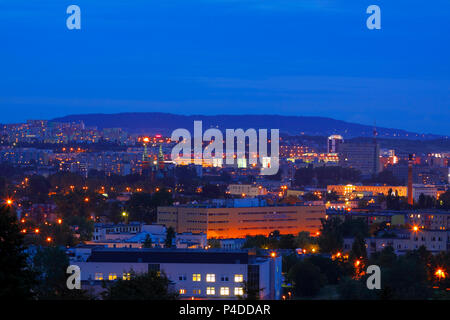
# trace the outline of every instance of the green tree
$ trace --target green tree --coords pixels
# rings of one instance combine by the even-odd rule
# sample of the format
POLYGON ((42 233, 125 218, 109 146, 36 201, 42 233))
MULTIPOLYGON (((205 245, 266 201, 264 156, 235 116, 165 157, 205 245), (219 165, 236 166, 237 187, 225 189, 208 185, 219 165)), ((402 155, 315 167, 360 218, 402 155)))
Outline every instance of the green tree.
POLYGON ((351 251, 350 252, 349 257, 351 261, 358 259, 367 260, 367 254, 366 245, 364 237, 360 234, 358 233, 353 242, 351 251))
POLYGON ((167 278, 165 274, 153 271, 145 274, 133 275, 130 280, 124 280, 120 279, 110 284, 105 284, 106 291, 102 293, 103 300, 174 300, 178 299, 178 294, 170 289, 171 281, 167 278))
POLYGON ((334 253, 342 251, 343 243, 342 221, 338 218, 333 217, 329 219, 322 219, 322 227, 318 242, 321 252, 326 253, 334 253))
POLYGON ((323 285, 326 281, 325 277, 321 274, 320 269, 308 260, 306 260, 297 263, 294 267, 292 267, 288 274, 288 279, 293 282, 294 286, 295 295, 299 297, 312 297, 317 295, 320 291, 323 285))
POLYGON ((369 290, 365 282, 367 279, 355 280, 349 277, 346 277, 340 281, 337 287, 337 291, 339 295, 339 299, 344 300, 372 300, 377 299, 377 295, 375 290, 369 290))
POLYGON ((26 188, 26 195, 34 202, 41 203, 45 203, 48 199, 48 195, 51 185, 49 181, 44 177, 39 175, 32 175, 29 179, 28 185, 29 184, 28 188, 26 188))
POLYGON ((35 277, 36 275, 30 268, 27 262, 27 256, 23 242, 23 237, 18 226, 16 217, 12 214, 9 207, 1 207, 0 210, 0 299, 32 299, 34 296, 33 289, 36 283, 35 277))
POLYGON ((425 300, 431 297, 432 293, 428 281, 426 266, 417 254, 418 253, 412 253, 398 257, 397 261, 389 268, 382 268, 382 293, 383 297, 388 298, 404 300, 425 300))
POLYGON ((149 234, 147 234, 142 247, 145 248, 153 248, 152 240, 149 234))
POLYGON ((169 227, 166 232, 165 247, 167 248, 171 248, 173 244, 173 239, 175 238, 175 234, 176 235, 174 230, 173 227, 169 227))
POLYGON ((324 257, 319 255, 313 255, 307 259, 313 264, 319 268, 321 273, 325 276, 328 284, 333 285, 338 284, 339 280, 344 276, 345 272, 344 268, 341 266, 339 262, 331 260, 327 257, 324 257))
POLYGON ((64 250, 58 247, 48 247, 44 248, 39 248, 33 258, 33 269, 38 275, 38 284, 36 290, 38 300, 71 299, 82 300, 91 299, 84 290, 69 290, 66 285, 67 277, 66 271, 69 264, 69 260, 64 250))

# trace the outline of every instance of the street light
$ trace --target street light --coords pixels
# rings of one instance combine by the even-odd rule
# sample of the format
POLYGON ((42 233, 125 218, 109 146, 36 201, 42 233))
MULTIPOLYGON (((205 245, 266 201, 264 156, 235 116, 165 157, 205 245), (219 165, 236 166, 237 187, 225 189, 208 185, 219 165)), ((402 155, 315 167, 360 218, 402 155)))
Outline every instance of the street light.
POLYGON ((445 279, 446 278, 445 271, 440 268, 436 270, 435 275, 439 278, 439 282, 441 279, 445 279))

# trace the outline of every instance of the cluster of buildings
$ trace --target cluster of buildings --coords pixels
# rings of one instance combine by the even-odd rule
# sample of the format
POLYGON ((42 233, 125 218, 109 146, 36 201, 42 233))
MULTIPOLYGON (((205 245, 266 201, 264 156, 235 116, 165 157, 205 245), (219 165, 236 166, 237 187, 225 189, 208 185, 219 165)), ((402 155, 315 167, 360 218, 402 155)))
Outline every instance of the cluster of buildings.
MULTIPOLYGON (((450 212, 437 210, 413 210, 391 211, 375 211, 371 212, 357 211, 346 212, 341 210, 333 210, 329 209, 327 212, 327 218, 337 217, 343 220, 348 219, 362 219, 370 227, 374 225, 383 225, 390 228, 380 230, 376 235, 365 239, 367 252, 369 255, 382 250, 387 246, 391 246, 394 250, 396 254, 403 254, 409 250, 414 250, 423 246, 429 251, 434 254, 444 251, 450 250, 450 212)), ((344 241, 344 251, 350 251, 354 242, 355 238, 346 238, 344 241)))
MULTIPOLYGON (((94 291, 102 291, 101 281, 128 280, 133 273, 152 271, 164 273, 171 281, 171 287, 183 299, 240 299, 248 289, 258 293, 261 299, 279 299, 281 295, 281 257, 275 252, 242 250, 246 236, 268 235, 277 230, 282 234, 297 234, 306 230, 313 236, 319 235, 323 220, 332 217, 343 219, 362 219, 370 227, 381 225, 387 227, 365 241, 369 255, 391 245, 398 254, 423 246, 434 253, 448 250, 450 246, 450 214, 439 210, 427 211, 390 211, 376 203, 380 195, 406 197, 411 205, 422 195, 438 198, 447 191, 450 180, 449 162, 450 154, 430 154, 425 156, 396 154, 394 150, 381 150, 376 140, 360 143, 345 141, 342 136, 333 135, 328 138, 325 152, 319 152, 290 140, 282 140, 280 148, 280 179, 272 179, 259 175, 259 168, 249 164, 246 159, 238 159, 232 166, 219 161, 187 165, 195 170, 197 177, 207 178, 209 184, 227 188, 224 199, 195 200, 195 196, 183 194, 185 186, 176 183, 173 189, 184 203, 157 207, 157 223, 152 225, 137 223, 95 223, 92 240, 68 250, 71 263, 80 266, 83 286, 94 291), (296 169, 311 166, 340 166, 360 170, 363 179, 372 178, 383 170, 389 170, 401 185, 351 185, 305 186, 300 190, 293 189, 296 169), (213 239, 221 249, 212 248, 208 241, 213 239), (368 203, 364 210, 359 207, 362 201, 368 203), (169 228, 175 232, 169 241, 169 228), (230 179, 220 179, 226 173, 230 179)), ((174 174, 174 167, 183 164, 169 158, 173 145, 170 139, 157 135, 150 137, 131 136, 119 128, 104 129, 88 128, 82 123, 59 123, 43 121, 27 121, 26 123, 0 126, 0 136, 4 146, 0 148, 0 161, 19 166, 38 167, 38 173, 62 171, 77 173, 86 177, 93 170, 118 175, 140 174, 153 181, 161 181, 174 174), (89 146, 98 142, 112 142, 122 148, 107 150, 103 148, 90 150, 89 146), (48 144, 62 145, 51 149, 44 149, 48 144)), ((56 220, 55 207, 34 204, 24 215, 38 221, 56 220)), ((354 238, 344 240, 344 251, 350 251, 354 238)), ((121 196, 107 201, 120 201, 121 207, 130 196, 121 196)), ((261 167, 270 166, 270 158, 262 159, 261 167)), ((200 194, 202 187, 196 186, 200 194)))
POLYGON ((12 144, 29 143, 64 144, 73 142, 84 143, 96 143, 103 140, 104 141, 122 144, 133 143, 133 139, 122 128, 107 128, 100 130, 95 127, 86 127, 82 121, 76 122, 54 122, 43 120, 29 120, 25 123, 11 124, 5 124, 0 127, 0 134, 2 141, 12 144))

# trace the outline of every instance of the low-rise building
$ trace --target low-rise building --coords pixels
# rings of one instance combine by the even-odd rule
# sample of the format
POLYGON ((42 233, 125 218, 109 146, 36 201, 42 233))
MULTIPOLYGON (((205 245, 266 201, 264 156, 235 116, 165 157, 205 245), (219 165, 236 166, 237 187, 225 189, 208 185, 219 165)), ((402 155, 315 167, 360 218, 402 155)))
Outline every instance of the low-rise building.
POLYGON ((242 195, 250 197, 262 196, 267 194, 267 189, 262 186, 258 186, 249 184, 230 184, 227 189, 227 193, 231 195, 236 195, 240 196, 242 195))
MULTIPOLYGON (((381 251, 386 247, 391 246, 394 250, 396 254, 404 254, 406 251, 419 249, 422 245, 429 251, 434 254, 448 250, 450 243, 450 235, 449 231, 419 229, 417 231, 411 230, 399 230, 391 232, 392 235, 384 237, 374 237, 366 238, 365 241, 368 255, 381 251)), ((347 252, 351 250, 355 238, 344 238, 344 251, 347 252)))
POLYGON ((70 264, 80 266, 82 288, 98 292, 102 290, 102 280, 113 281, 118 279, 129 280, 133 274, 140 274, 155 271, 164 273, 172 283, 171 288, 179 293, 181 299, 238 299, 245 295, 245 286, 259 293, 260 299, 280 300, 282 279, 281 272, 282 259, 278 256, 255 256, 243 251, 197 250, 162 249, 116 249, 92 248, 88 254, 85 247, 82 254, 73 254, 70 264))

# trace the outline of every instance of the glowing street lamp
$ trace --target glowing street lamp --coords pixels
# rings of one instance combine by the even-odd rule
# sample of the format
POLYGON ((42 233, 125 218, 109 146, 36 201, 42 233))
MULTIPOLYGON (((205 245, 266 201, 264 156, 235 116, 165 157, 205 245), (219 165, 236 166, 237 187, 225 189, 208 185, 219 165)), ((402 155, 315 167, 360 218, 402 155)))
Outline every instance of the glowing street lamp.
POLYGON ((125 211, 122 212, 122 216, 124 219, 126 224, 128 224, 128 213, 125 211))
POLYGON ((7 205, 10 206, 13 204, 13 200, 11 199, 7 199, 6 202, 7 205))
POLYGON ((445 271, 440 268, 436 270, 435 274, 438 278, 440 282, 441 279, 445 279, 446 278, 445 271))

